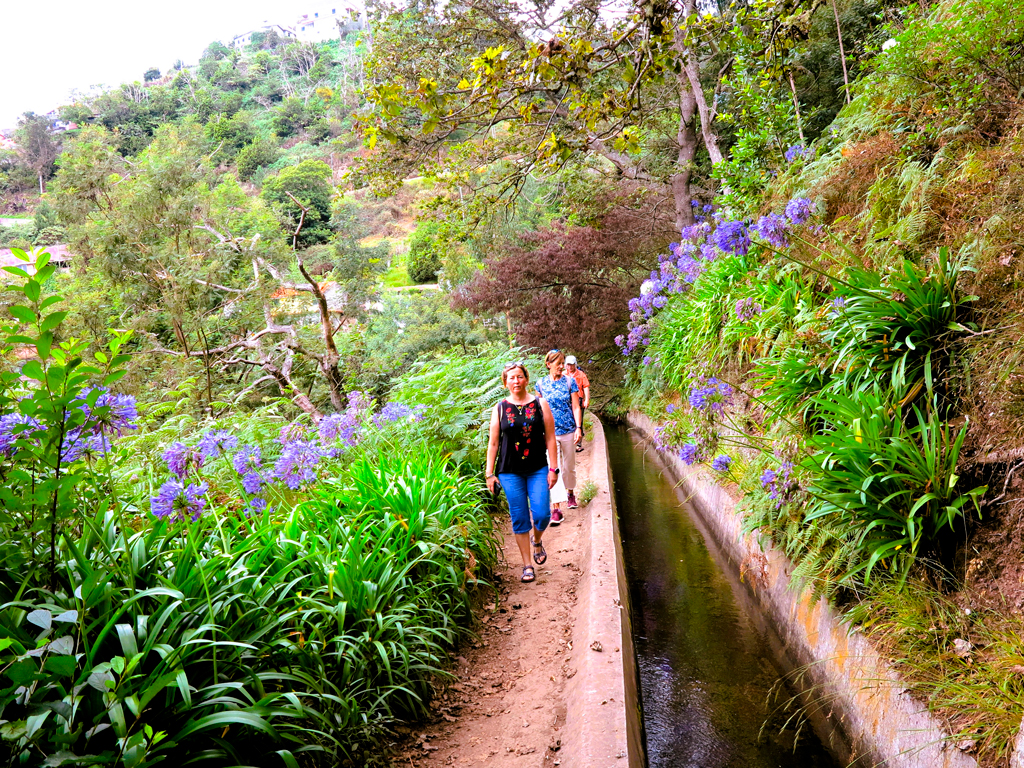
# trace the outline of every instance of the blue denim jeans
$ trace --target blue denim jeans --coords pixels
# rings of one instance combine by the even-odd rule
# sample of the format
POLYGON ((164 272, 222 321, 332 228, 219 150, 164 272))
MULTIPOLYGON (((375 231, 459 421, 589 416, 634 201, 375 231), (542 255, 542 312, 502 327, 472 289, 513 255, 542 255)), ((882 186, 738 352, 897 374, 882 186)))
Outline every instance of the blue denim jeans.
POLYGON ((512 524, 513 532, 517 534, 529 533, 533 527, 544 532, 550 521, 550 511, 549 490, 547 480, 548 468, 544 467, 527 476, 510 473, 503 473, 498 475, 499 482, 507 497, 512 524), (533 521, 531 526, 531 508, 533 521))

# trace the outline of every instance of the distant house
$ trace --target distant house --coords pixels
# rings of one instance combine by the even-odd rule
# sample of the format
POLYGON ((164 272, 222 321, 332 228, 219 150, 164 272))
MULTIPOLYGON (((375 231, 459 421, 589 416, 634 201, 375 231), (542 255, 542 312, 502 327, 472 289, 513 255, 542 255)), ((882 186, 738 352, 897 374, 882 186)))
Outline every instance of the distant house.
MULTIPOLYGON (((50 254, 50 263, 61 269, 69 267, 71 263, 72 258, 67 245, 63 244, 56 244, 35 249, 40 251, 44 250, 50 254)), ((30 274, 35 273, 34 260, 23 261, 9 248, 0 248, 0 268, 7 267, 15 267, 23 269, 30 274)), ((7 277, 12 277, 7 273, 2 273, 7 277)))
POLYGON ((344 34, 356 31, 360 31, 366 28, 365 14, 360 12, 357 19, 353 20, 351 9, 346 7, 334 4, 329 4, 300 15, 295 26, 296 36, 301 40, 317 42, 340 38, 344 34))
POLYGON ((254 34, 261 33, 265 34, 274 31, 282 38, 296 38, 294 29, 280 25, 264 22, 264 25, 233 37, 229 45, 234 48, 241 48, 247 46, 252 40, 254 34))
MULTIPOLYGON (((307 322, 316 322, 319 317, 319 312, 315 298, 311 292, 282 287, 276 290, 271 296, 276 305, 273 311, 274 316, 286 316, 299 319, 307 322)), ((344 315, 347 302, 347 296, 336 281, 326 281, 318 284, 327 301, 329 312, 333 314, 344 315)))

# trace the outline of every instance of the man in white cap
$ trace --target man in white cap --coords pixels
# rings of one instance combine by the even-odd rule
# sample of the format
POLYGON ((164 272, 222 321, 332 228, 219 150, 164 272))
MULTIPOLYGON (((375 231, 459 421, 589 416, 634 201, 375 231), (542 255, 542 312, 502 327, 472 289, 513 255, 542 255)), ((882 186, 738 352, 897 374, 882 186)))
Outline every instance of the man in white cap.
MULTIPOLYGON (((566 375, 572 378, 576 381, 580 393, 581 421, 580 427, 582 439, 584 432, 584 427, 582 421, 584 412, 589 405, 590 393, 590 383, 588 377, 582 370, 578 368, 576 356, 570 355, 565 358, 566 370, 566 375)), ((582 440, 576 447, 576 452, 581 452, 583 449, 582 440)))

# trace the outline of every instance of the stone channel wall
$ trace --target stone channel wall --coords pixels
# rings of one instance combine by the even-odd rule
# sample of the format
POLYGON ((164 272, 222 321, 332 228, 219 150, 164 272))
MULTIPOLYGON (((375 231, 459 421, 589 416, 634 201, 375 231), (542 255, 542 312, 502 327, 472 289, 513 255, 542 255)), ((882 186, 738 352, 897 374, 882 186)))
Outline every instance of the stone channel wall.
MULTIPOLYGON (((777 649, 790 670, 799 672, 790 677, 803 695, 813 691, 814 703, 804 700, 816 729, 845 765, 897 768, 977 768, 976 761, 953 744, 937 720, 906 691, 898 676, 861 633, 842 622, 838 614, 823 600, 812 602, 807 594, 794 588, 791 578, 793 567, 785 556, 770 546, 762 547, 754 535, 743 535, 734 502, 704 469, 688 466, 677 457, 663 454, 659 456, 679 483, 708 531, 740 577, 754 602, 768 619, 777 649)), ((630 412, 628 425, 649 438, 656 424, 642 413, 630 412)))
POLYGON ((562 768, 643 768, 645 762, 637 676, 628 605, 628 592, 611 481, 610 460, 602 424, 593 416, 590 480, 598 486, 598 495, 578 512, 583 530, 579 538, 581 576, 578 584, 572 636, 571 669, 575 672, 568 682, 565 734, 559 756, 562 768))

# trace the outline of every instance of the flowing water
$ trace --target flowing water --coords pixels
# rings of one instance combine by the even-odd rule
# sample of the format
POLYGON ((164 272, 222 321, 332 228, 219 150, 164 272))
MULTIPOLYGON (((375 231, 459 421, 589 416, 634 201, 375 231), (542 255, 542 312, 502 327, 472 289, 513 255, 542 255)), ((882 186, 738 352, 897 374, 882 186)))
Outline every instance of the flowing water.
POLYGON ((634 433, 610 427, 607 434, 630 596, 634 639, 639 673, 648 765, 654 768, 837 768, 835 763, 814 733, 794 709, 783 706, 792 696, 778 685, 781 673, 772 657, 769 642, 759 627, 764 625, 732 571, 705 538, 690 509, 653 450, 645 452, 634 433))

